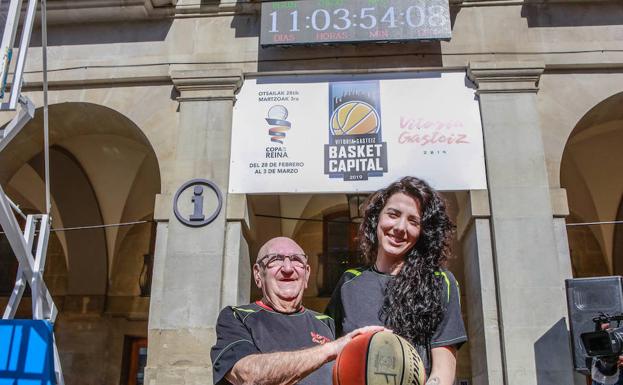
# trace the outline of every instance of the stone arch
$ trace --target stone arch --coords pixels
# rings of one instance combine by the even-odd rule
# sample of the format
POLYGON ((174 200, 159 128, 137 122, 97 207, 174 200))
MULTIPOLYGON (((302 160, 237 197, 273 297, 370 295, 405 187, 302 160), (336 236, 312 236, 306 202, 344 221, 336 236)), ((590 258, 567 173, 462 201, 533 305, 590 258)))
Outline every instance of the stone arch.
POLYGON ((589 73, 572 75, 564 74, 544 73, 539 83, 539 91, 537 95, 540 122, 543 129, 543 141, 546 158, 549 182, 550 186, 556 188, 561 186, 561 162, 569 139, 580 121, 596 106, 619 93, 623 90, 623 74, 589 73))
MULTIPOLYGON (((153 207, 155 195, 161 191, 160 166, 154 150, 141 129, 124 115, 110 108, 90 103, 71 102, 50 105, 49 109, 50 123, 50 134, 51 186, 53 202, 53 228, 110 224, 153 219, 153 207)), ((115 259, 131 227, 108 227, 104 228, 59 232, 59 239, 67 256, 68 276, 68 294, 85 295, 106 295, 115 259)), ((34 192, 43 186, 43 161, 42 114, 38 109, 33 120, 29 122, 9 146, 0 155, 0 182, 10 190, 19 191, 21 203, 31 206, 38 211, 42 211, 42 194, 34 192)), ((150 234, 149 226, 145 227, 150 234)))
MULTIPOLYGON (((561 187, 566 187, 570 211, 575 214, 576 219, 585 222, 614 221, 617 217, 623 192, 623 178, 619 178, 623 157, 619 144, 623 142, 623 132, 619 129, 623 121, 623 91, 605 99, 594 106, 578 121, 567 141, 562 157, 560 172, 561 187)), ((608 275, 613 273, 615 235, 615 226, 610 224, 587 227, 597 241, 606 262, 608 275)), ((578 243, 574 239, 570 239, 570 244, 578 243)), ((574 232, 568 232, 570 238, 574 236, 574 232)))

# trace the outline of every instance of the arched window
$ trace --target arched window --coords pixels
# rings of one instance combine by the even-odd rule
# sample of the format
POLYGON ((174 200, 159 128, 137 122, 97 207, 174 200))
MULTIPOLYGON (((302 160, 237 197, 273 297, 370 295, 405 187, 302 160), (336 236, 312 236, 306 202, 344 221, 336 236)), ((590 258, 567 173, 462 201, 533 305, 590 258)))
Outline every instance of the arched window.
POLYGON ((341 212, 325 215, 323 219, 323 252, 320 258, 320 267, 322 270, 322 279, 319 283, 319 296, 330 296, 342 274, 348 269, 363 265, 358 257, 358 252, 356 236, 359 224, 351 221, 348 210, 341 212))

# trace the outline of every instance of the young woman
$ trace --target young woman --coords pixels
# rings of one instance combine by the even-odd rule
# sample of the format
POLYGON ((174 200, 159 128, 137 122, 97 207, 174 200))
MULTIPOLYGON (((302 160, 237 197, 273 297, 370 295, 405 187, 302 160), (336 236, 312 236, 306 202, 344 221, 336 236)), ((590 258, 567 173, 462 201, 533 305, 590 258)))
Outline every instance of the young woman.
POLYGON ((335 319, 337 335, 343 335, 364 325, 384 325, 408 340, 415 346, 423 360, 429 376, 428 384, 451 385, 454 381, 456 366, 456 351, 467 339, 460 311, 460 294, 455 278, 445 268, 450 251, 449 246, 454 228, 447 214, 444 201, 439 194, 425 182, 414 177, 405 177, 370 196, 365 205, 365 216, 359 231, 360 248, 368 267, 348 270, 341 278, 325 312, 335 319))

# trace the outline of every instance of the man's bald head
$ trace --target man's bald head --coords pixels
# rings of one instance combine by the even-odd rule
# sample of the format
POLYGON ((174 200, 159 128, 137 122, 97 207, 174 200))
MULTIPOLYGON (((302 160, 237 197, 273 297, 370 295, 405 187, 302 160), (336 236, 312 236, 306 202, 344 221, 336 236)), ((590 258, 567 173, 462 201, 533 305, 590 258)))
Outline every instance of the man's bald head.
POLYGON ((265 256, 269 254, 280 254, 285 255, 300 254, 304 254, 303 249, 293 240, 287 237, 277 237, 271 239, 264 244, 260 249, 256 258, 256 262, 263 258, 265 256))
POLYGON ((280 312, 290 313, 299 310, 302 305, 303 294, 309 278, 310 270, 307 260, 301 247, 291 239, 286 237, 278 237, 270 240, 261 247, 253 267, 254 280, 257 286, 261 289, 263 294, 262 301, 269 306, 280 312))

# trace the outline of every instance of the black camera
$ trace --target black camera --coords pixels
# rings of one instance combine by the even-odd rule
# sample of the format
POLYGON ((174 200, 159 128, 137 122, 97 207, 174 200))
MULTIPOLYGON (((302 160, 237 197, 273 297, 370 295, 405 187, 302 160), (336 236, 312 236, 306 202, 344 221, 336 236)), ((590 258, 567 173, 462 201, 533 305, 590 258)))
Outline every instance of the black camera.
POLYGON ((608 361, 607 357, 613 361, 620 353, 623 345, 621 330, 618 326, 623 326, 623 322, 618 325, 621 318, 611 317, 607 315, 623 315, 623 276, 609 276, 607 277, 575 278, 565 280, 566 287, 571 343, 573 351, 573 361, 575 370, 585 375, 590 375, 592 368, 602 361, 608 361), (602 330, 603 325, 609 322, 609 329, 602 330))
POLYGON ((598 359, 597 364, 600 371, 606 375, 611 375, 616 372, 618 357, 623 354, 623 326, 620 325, 623 320, 623 314, 615 316, 601 315, 592 319, 595 324, 595 331, 583 333, 580 336, 585 349, 588 356, 598 359), (603 328, 604 324, 609 324, 608 328, 603 328), (616 326, 611 328, 611 325, 616 322, 616 326))

